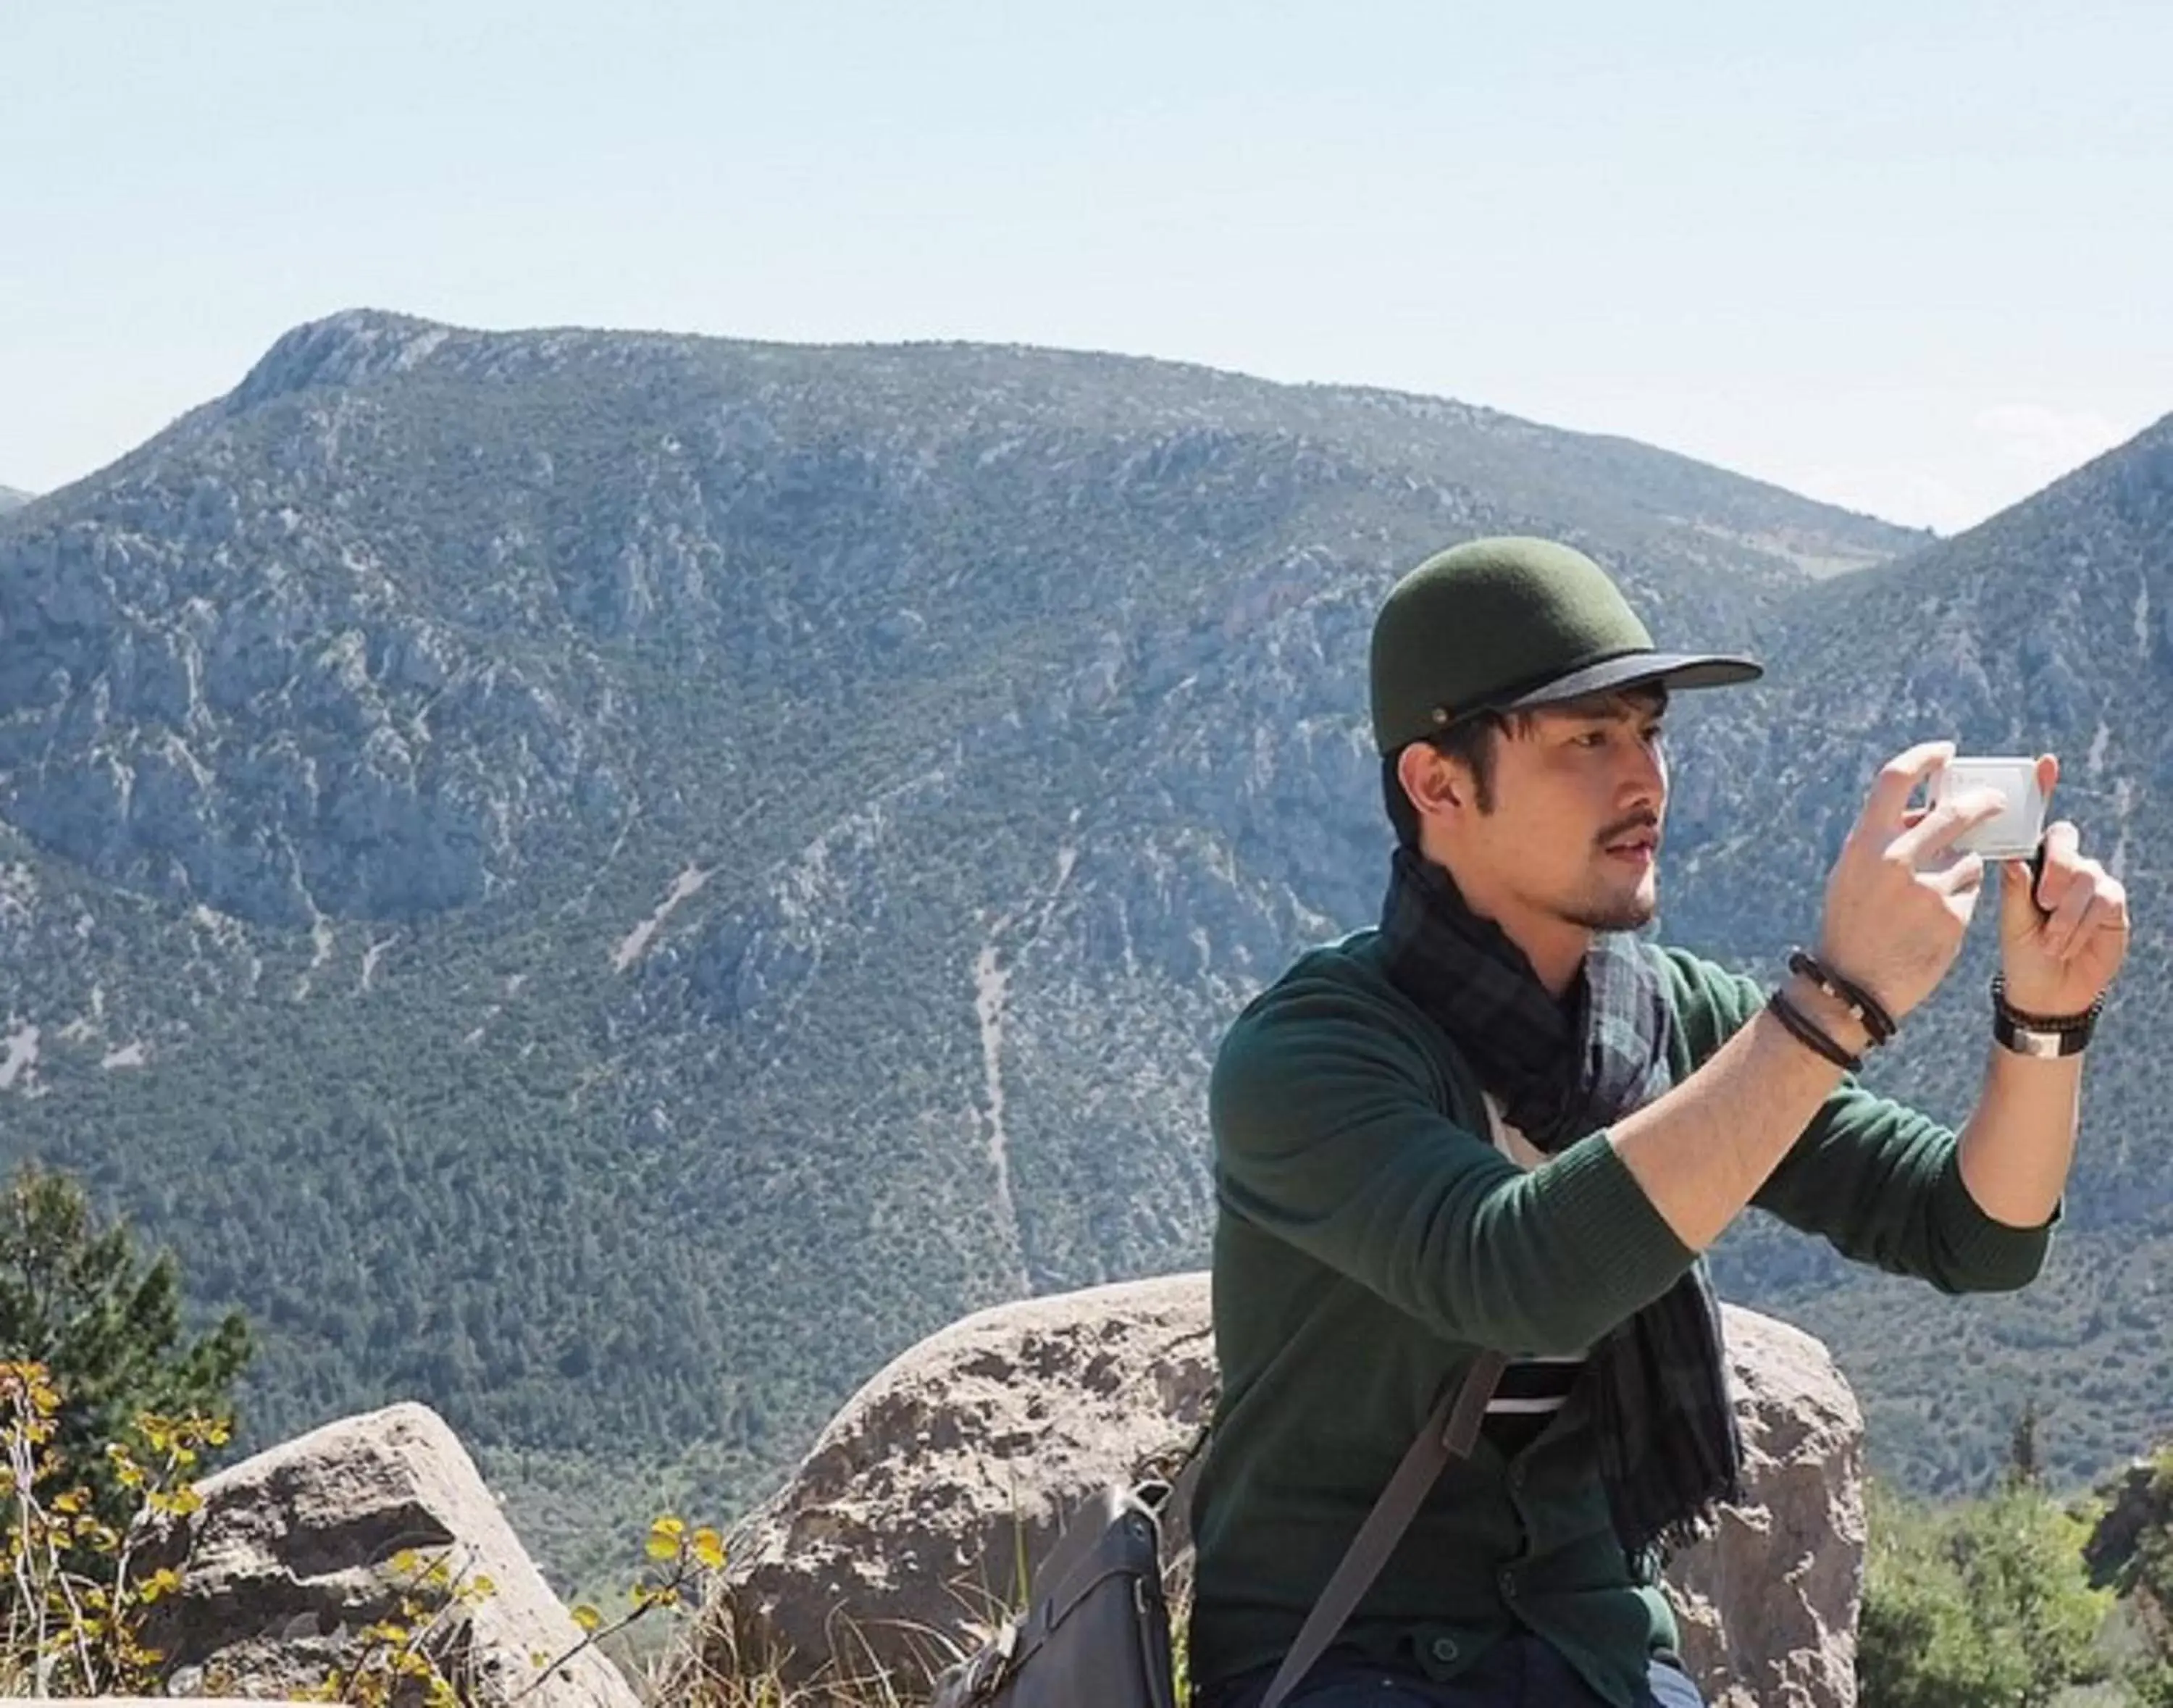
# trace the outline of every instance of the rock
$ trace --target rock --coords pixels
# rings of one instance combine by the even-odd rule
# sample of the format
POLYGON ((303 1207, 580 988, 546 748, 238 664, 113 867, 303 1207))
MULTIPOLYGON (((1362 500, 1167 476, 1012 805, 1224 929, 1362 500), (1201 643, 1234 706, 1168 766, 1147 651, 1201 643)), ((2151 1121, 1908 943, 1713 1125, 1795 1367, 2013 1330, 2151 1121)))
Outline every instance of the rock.
MULTIPOLYGON (((166 1603, 147 1638, 169 1657, 175 1693, 203 1689, 244 1695, 305 1696, 334 1665, 353 1662, 366 1625, 397 1614, 405 1576, 394 1562, 404 1551, 447 1558, 460 1581, 492 1589, 450 1617, 439 1663, 477 1706, 509 1704, 536 1678, 535 1655, 556 1657, 574 1648, 582 1635, 525 1552, 456 1435, 433 1411, 409 1403, 328 1425, 205 1479, 202 1509, 168 1534, 154 1557, 170 1560, 185 1542, 190 1550, 183 1592, 166 1603)), ((607 1657, 590 1649, 525 1698, 535 1708, 638 1708, 637 1694, 607 1657)))
POLYGON ((1039 1559, 1055 1534, 1057 1521, 1083 1494, 1191 1436, 1204 1420, 1216 1375, 1204 1274, 1106 1286, 1000 1307, 965 1318, 911 1348, 865 1385, 826 1428, 787 1487, 740 1527, 725 1582, 704 1613, 696 1639, 706 1663, 729 1676, 735 1655, 783 1658, 794 1679, 812 1678, 833 1657, 851 1673, 895 1667, 914 1684, 985 1615, 1007 1601, 1022 1560, 1039 1559))
MULTIPOLYGON (((1020 1560, 1041 1557, 1059 1517, 1092 1489, 1193 1435, 1215 1378, 1207 1276, 1193 1273, 999 1307, 965 1319, 909 1350, 863 1387, 826 1429, 790 1483, 740 1527, 726 1579, 703 1614, 695 1639, 703 1662, 729 1674, 736 1655, 784 1662, 788 1677, 806 1681, 830 1665, 916 1685, 950 1646, 970 1643, 976 1617, 1006 1598, 1020 1560)), ((1674 1562, 1669 1588, 1683 1617, 1686 1657, 1715 1708, 1838 1708, 1854 1703, 1854 1634, 1863 1567, 1862 1424, 1856 1402, 1820 1343, 1784 1324, 1729 1307, 1726 1323, 1748 1457, 1746 1504, 1725 1514, 1715 1535, 1674 1562)))
POLYGON ((1723 1511, 1714 1534, 1672 1560, 1667 1582, 1681 1626, 1685 1658, 1712 1708, 1842 1708, 1855 1703, 1855 1636, 1863 1570, 1863 1420, 1857 1402, 1823 1344, 1801 1330, 1744 1309, 1725 1307, 1725 1327, 1746 1459, 1745 1502, 1723 1511))

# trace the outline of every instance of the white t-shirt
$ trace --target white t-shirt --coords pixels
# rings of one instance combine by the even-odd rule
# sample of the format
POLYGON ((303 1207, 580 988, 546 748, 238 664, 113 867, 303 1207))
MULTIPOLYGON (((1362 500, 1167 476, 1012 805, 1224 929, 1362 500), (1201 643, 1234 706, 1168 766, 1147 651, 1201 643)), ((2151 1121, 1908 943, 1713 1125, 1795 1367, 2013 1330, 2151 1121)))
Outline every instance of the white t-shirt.
MULTIPOLYGON (((1550 1416, 1562 1409, 1587 1354, 1516 1357, 1507 1365, 1487 1409, 1486 1417, 1530 1419, 1550 1416)), ((1538 1167, 1546 1157, 1518 1129, 1507 1122, 1500 1102, 1490 1093, 1485 1099, 1491 1140, 1496 1149, 1528 1172, 1538 1167)))

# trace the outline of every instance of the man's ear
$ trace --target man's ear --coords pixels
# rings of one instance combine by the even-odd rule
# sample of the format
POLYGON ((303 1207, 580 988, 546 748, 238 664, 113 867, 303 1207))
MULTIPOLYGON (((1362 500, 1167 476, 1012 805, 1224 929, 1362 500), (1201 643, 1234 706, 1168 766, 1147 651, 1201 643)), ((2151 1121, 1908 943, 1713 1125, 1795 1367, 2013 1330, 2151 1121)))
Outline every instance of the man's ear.
POLYGON ((1421 817, 1466 806, 1470 784, 1453 762, 1421 741, 1407 746, 1398 757, 1398 776, 1415 810, 1421 817))

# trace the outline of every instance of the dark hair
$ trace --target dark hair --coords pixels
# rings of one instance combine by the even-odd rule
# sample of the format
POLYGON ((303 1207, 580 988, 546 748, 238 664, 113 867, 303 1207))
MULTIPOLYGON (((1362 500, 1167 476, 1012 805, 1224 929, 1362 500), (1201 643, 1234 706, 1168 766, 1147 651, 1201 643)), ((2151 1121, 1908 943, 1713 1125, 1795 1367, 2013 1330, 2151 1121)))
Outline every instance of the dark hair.
MULTIPOLYGON (((1513 725, 1519 733, 1530 724, 1529 714, 1488 711, 1473 714, 1438 735, 1421 738, 1423 743, 1444 757, 1462 763, 1473 775, 1475 804, 1482 813, 1494 809, 1493 783, 1496 741, 1513 725)), ((1398 771, 1401 749, 1383 757, 1382 783, 1386 811, 1400 846, 1417 848, 1420 838, 1420 818, 1404 787, 1398 771)))

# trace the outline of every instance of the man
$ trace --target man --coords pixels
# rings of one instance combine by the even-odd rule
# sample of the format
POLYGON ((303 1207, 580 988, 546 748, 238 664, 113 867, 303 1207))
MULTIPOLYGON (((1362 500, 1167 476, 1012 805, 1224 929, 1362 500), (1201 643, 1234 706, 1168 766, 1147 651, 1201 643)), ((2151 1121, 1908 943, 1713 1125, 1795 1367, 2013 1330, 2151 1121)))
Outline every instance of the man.
POLYGON ((1398 584, 1378 617, 1372 655, 1372 723, 1399 845, 1381 926, 1306 955, 1238 1017, 1221 1048, 1210 1089, 1219 1209, 1212 1283, 1223 1392, 1194 1511, 1200 1549, 1190 1660, 1204 1708, 1256 1708, 1310 1608, 1424 1420, 1485 1349, 1509 1357, 1470 1457, 1452 1463, 1294 1704, 1697 1704, 1656 1578, 1658 1554, 1735 1489, 1739 1456, 1703 1252, 1753 1203, 1850 1256, 1956 1291, 2019 1288, 2040 1269, 2073 1148, 2083 1046, 2127 942, 2125 895, 2062 822, 2047 831, 2041 871, 2007 861, 1998 876, 2002 972, 1980 1100, 1960 1135, 1859 1086, 1847 1070, 1934 990, 1956 956, 1987 874, 1955 840, 1999 811, 1996 792, 1972 790, 1928 811, 1910 804, 1953 747, 1914 746, 1883 768, 1831 874, 1810 953, 1761 985, 1628 935, 1653 919, 1669 781, 1660 735, 1668 693, 1755 678, 1747 660, 1663 654, 1597 564, 1563 545, 1482 540, 1435 557, 1398 584))

